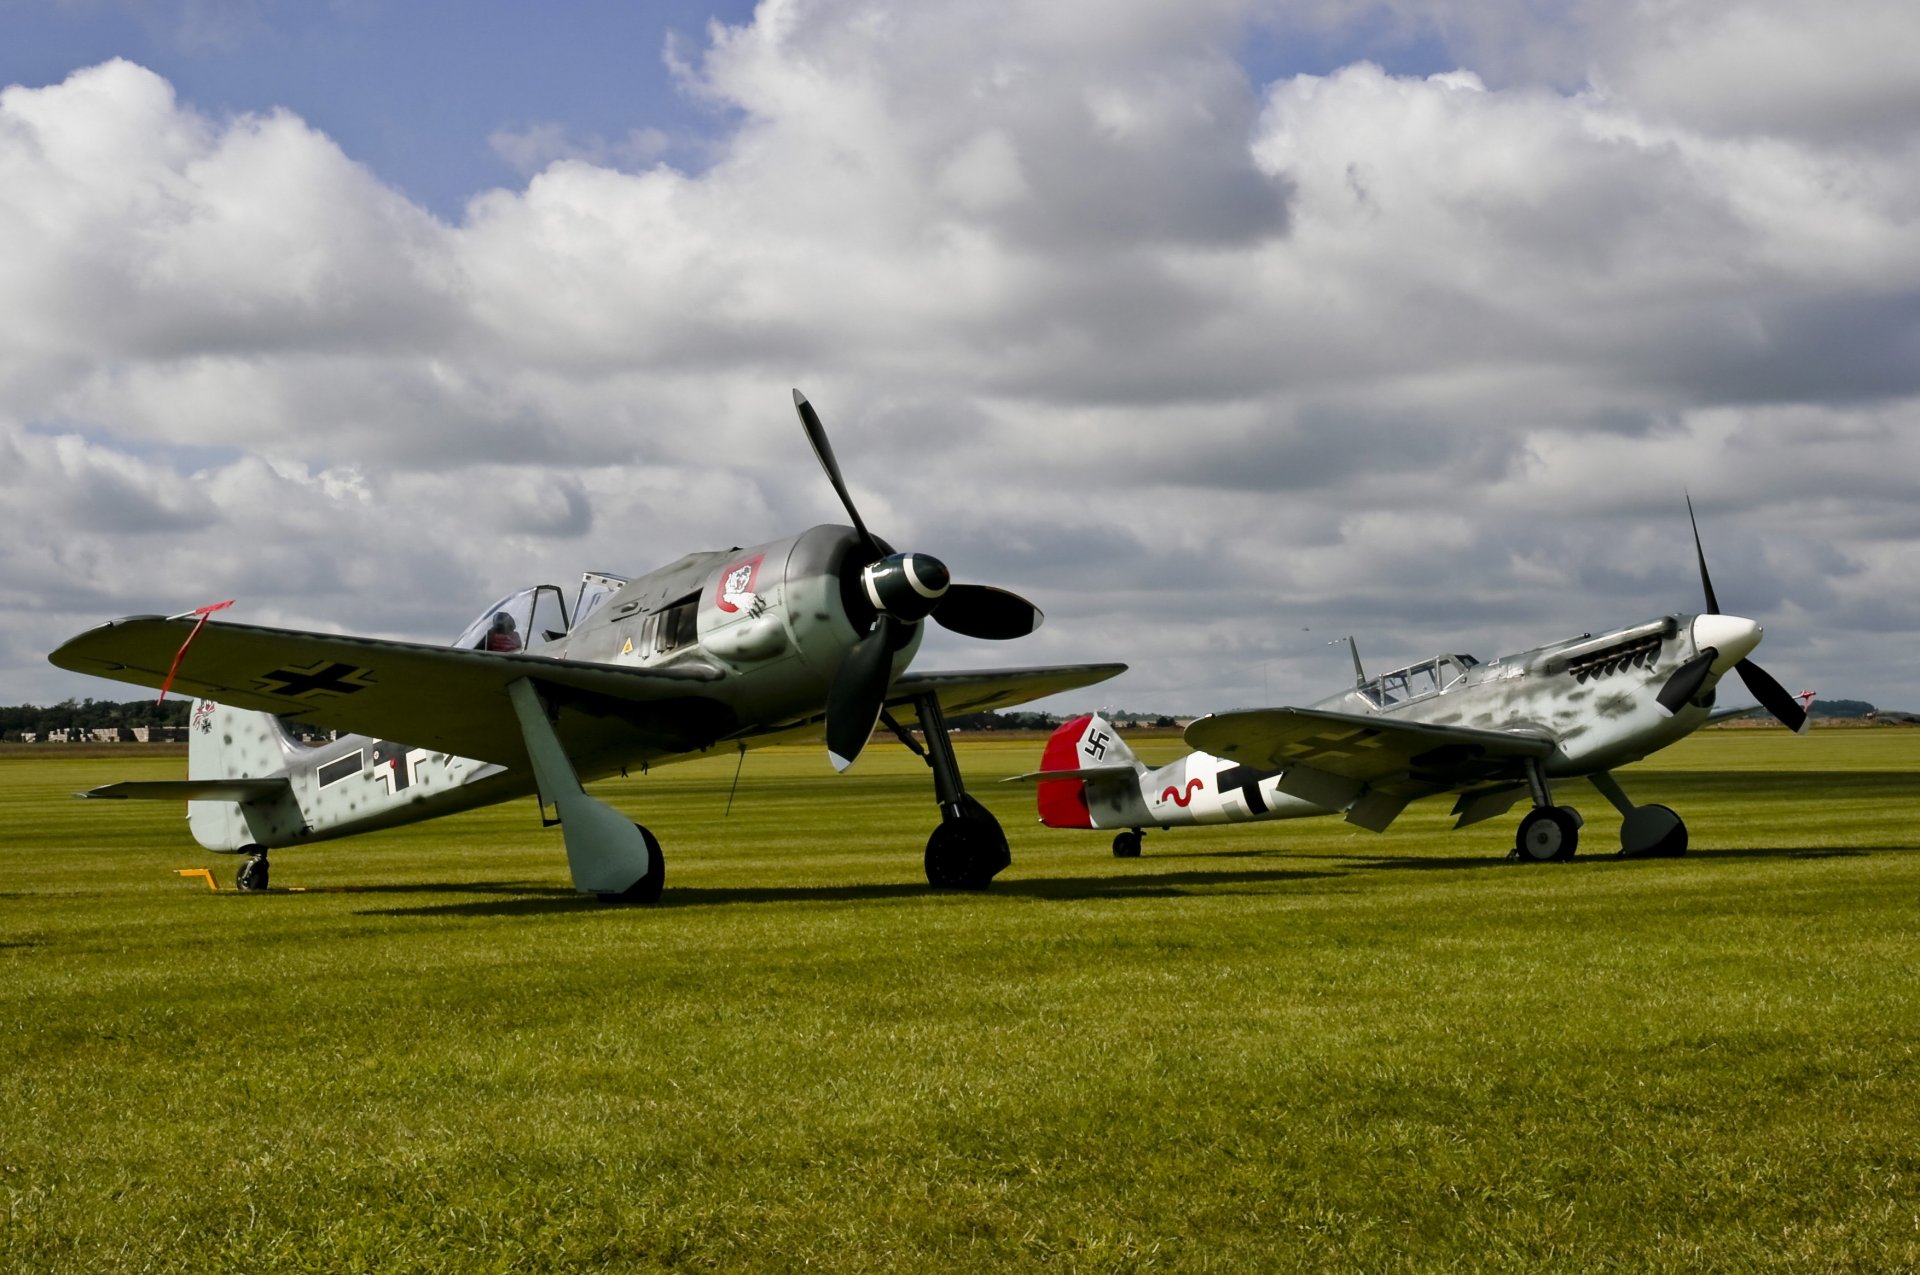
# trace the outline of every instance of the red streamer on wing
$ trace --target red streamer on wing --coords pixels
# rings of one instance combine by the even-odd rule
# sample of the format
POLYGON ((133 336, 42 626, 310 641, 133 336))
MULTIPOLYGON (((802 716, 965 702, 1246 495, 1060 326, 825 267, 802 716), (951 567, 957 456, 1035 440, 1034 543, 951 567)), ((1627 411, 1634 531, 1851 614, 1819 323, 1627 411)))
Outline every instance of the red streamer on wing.
POLYGON ((230 599, 225 601, 197 608, 191 613, 198 617, 196 623, 174 657, 172 664, 160 690, 156 703, 163 702, 180 667, 188 648, 211 614, 234 605, 234 600, 230 599))

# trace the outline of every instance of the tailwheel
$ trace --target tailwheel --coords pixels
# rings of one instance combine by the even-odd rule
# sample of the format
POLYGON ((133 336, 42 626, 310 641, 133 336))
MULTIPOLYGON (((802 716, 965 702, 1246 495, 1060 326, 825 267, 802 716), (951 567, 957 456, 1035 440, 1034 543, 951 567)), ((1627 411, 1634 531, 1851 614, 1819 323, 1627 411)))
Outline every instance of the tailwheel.
POLYGON ((1685 854, 1688 844, 1688 834, 1684 822, 1669 807, 1653 804, 1634 808, 1622 821, 1620 857, 1678 857, 1685 854))
POLYGON ((269 862, 265 850, 255 847, 255 851, 242 863, 236 873, 235 886, 241 892, 263 892, 269 889, 269 862))
POLYGON ((1517 832, 1514 857, 1526 861, 1541 862, 1569 860, 1575 856, 1582 819, 1571 807, 1541 806, 1531 811, 1522 821, 1517 832))
POLYGON ((636 822, 634 826, 644 840, 648 859, 648 867, 640 880, 623 892, 599 894, 602 900, 614 902, 648 904, 657 903, 661 896, 664 882, 664 860, 660 845, 655 835, 643 825, 636 822))
POLYGON ((1117 833, 1112 842, 1112 855, 1117 858, 1137 858, 1142 854, 1143 834, 1139 828, 1117 833))
POLYGON ((930 885, 939 889, 984 890, 997 873, 1011 864, 1010 850, 1003 831, 994 816, 969 795, 962 794, 959 803, 959 814, 948 814, 931 834, 925 851, 925 870, 930 885))

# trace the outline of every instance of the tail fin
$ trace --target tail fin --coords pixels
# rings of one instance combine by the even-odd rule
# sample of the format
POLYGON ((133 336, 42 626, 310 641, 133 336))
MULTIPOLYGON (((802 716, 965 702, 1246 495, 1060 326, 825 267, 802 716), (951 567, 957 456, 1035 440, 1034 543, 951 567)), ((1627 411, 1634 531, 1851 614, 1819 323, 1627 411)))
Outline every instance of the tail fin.
MULTIPOLYGON (((189 722, 188 780, 252 779, 284 775, 295 747, 273 714, 236 709, 208 700, 195 700, 189 722)), ((278 838, 274 836, 289 819, 295 828, 301 824, 299 810, 290 788, 268 808, 243 809, 242 802, 226 800, 190 800, 188 807, 190 829, 197 842, 208 849, 229 850, 278 838)))
POLYGON ((1065 723, 1052 734, 1043 753, 1041 774, 1057 774, 1061 777, 1040 779, 1037 789, 1037 804, 1041 822, 1048 827, 1087 828, 1095 827, 1085 795, 1087 772, 1131 772, 1140 769, 1136 756, 1107 721, 1097 714, 1088 714, 1065 723))

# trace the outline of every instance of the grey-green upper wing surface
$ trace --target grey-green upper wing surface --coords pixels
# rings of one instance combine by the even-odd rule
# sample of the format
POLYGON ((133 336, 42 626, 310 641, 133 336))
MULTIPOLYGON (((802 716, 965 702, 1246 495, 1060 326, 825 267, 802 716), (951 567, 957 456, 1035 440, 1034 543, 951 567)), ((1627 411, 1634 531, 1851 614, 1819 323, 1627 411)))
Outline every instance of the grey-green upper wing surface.
POLYGON ((1302 765, 1340 777, 1390 787, 1401 781, 1422 791, 1462 788, 1524 773, 1524 760, 1550 754, 1553 742, 1539 736, 1312 709, 1286 707, 1225 712, 1194 721, 1185 732, 1185 741, 1195 749, 1273 771, 1302 765))
MULTIPOLYGON (((388 640, 313 633, 242 624, 207 623, 193 639, 172 684, 179 692, 241 708, 290 716, 331 729, 405 741, 411 745, 511 765, 524 764, 526 750, 505 688, 517 679, 532 678, 552 695, 601 719, 633 715, 657 720, 664 737, 687 732, 673 728, 680 723, 724 721, 724 707, 712 700, 711 689, 725 674, 711 665, 642 670, 548 658, 535 654, 505 654, 388 640)), ((140 616, 117 620, 75 636, 48 656, 55 666, 158 689, 195 624, 193 617, 140 616)))

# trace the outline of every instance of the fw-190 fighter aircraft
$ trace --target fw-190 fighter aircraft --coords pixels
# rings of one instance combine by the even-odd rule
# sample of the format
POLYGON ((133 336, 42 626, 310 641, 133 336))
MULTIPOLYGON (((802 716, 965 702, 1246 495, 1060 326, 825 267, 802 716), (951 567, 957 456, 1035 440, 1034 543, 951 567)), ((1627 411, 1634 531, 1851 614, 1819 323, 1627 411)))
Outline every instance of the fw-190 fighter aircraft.
POLYGON ((1688 842, 1685 823, 1666 805, 1633 805, 1611 772, 1674 742, 1714 719, 1715 690, 1723 675, 1734 671, 1764 708, 1791 729, 1803 732, 1813 693, 1790 694, 1747 657, 1763 636, 1759 623, 1720 612, 1695 526, 1694 539, 1706 608, 1698 615, 1675 614, 1600 635, 1586 635, 1483 663, 1467 655, 1446 655, 1368 679, 1354 647, 1355 686, 1307 708, 1286 707, 1233 711, 1197 719, 1184 733, 1195 752, 1156 770, 1141 763, 1105 720, 1096 714, 1069 722, 1052 735, 1036 773, 1040 820, 1052 827, 1116 829, 1113 854, 1137 857, 1145 828, 1340 814, 1358 827, 1381 832, 1416 798, 1455 792, 1456 829, 1498 816, 1529 795, 1533 808, 1519 823, 1513 857, 1541 862, 1573 857, 1583 821, 1576 809, 1554 803, 1552 781, 1583 776, 1622 813, 1621 855, 1682 855, 1688 842))
POLYGON ((570 609, 558 587, 534 586, 495 603, 449 647, 209 622, 207 612, 123 618, 72 638, 48 657, 58 667, 163 689, 170 683, 193 695, 187 780, 111 784, 81 796, 187 800, 193 836, 207 849, 248 854, 238 877, 242 889, 266 889, 269 851, 412 822, 532 794, 556 813, 576 889, 646 903, 659 898, 665 866, 655 835, 582 789, 582 781, 704 754, 824 735, 833 767, 845 771, 881 722, 929 764, 941 817, 924 850, 928 881, 936 887, 982 889, 1011 859, 1005 836, 991 813, 964 790, 944 716, 1015 704, 1111 678, 1126 666, 1098 664, 960 672, 908 672, 928 618, 966 636, 1001 641, 1032 633, 1043 617, 1031 603, 1004 589, 952 582, 945 566, 927 553, 896 552, 861 520, 814 409, 797 389, 793 398, 807 436, 853 525, 824 525, 766 544, 693 554, 635 579, 588 572, 570 609), (349 734, 310 749, 289 736, 287 717, 349 734))

